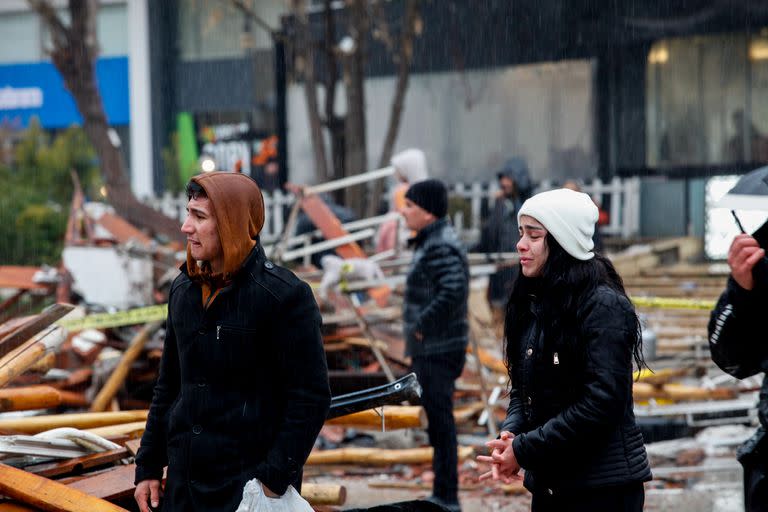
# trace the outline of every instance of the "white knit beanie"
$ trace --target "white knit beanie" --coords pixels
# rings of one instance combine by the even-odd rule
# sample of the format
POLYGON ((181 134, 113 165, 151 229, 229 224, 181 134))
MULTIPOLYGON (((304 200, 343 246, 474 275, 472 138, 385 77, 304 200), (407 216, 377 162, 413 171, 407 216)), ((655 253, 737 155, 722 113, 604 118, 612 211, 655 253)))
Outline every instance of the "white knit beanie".
POLYGON ((587 194, 567 189, 556 189, 537 194, 525 201, 518 212, 518 224, 522 215, 527 215, 536 219, 551 233, 564 250, 577 259, 585 261, 594 257, 593 249, 595 244, 592 239, 599 214, 598 209, 592 200, 587 194))

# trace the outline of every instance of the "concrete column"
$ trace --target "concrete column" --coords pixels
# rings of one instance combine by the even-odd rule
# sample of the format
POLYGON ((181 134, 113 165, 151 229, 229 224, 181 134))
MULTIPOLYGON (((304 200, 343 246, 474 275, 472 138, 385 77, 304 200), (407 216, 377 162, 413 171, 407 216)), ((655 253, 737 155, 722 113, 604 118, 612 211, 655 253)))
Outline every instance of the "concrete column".
POLYGON ((148 9, 148 0, 127 0, 127 10, 129 42, 129 81, 130 97, 131 183, 133 192, 140 200, 154 194, 153 187, 152 130, 151 116, 150 67, 148 9))

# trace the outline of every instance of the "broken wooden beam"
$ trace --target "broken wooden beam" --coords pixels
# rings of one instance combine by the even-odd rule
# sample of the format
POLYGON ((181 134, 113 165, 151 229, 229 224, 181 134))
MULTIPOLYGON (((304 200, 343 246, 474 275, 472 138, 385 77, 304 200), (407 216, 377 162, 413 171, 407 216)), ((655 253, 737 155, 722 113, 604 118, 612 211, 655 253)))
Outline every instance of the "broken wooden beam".
POLYGON ((42 386, 32 386, 13 388, 4 388, 0 389, 0 412, 29 410, 40 409, 45 409, 59 406, 62 401, 61 393, 53 387, 40 385, 42 386))
POLYGON ((300 495, 313 506, 342 506, 346 501, 347 492, 345 486, 333 484, 302 483, 300 495))
POLYGON ((50 352, 54 350, 64 341, 65 333, 63 329, 55 326, 49 326, 34 338, 30 339, 7 354, 0 359, 0 387, 3 387, 15 378, 22 374, 44 357, 50 352))
MULTIPOLYGON (((307 461, 307 465, 342 464, 355 464, 377 466, 385 466, 395 464, 410 464, 431 463, 433 455, 433 449, 429 447, 406 449, 386 449, 353 447, 329 450, 313 451, 307 461)), ((464 460, 473 456, 475 450, 471 447, 460 446, 457 451, 459 460, 464 460)))
POLYGON ((380 429, 384 425, 387 430, 414 428, 426 428, 427 423, 426 414, 421 406, 387 406, 377 409, 371 409, 364 411, 339 417, 326 421, 326 424, 337 425, 348 427, 380 429), (384 418, 382 419, 382 408, 384 418))
POLYGON ((120 448, 118 449, 105 451, 59 461, 36 464, 24 467, 25 471, 49 478, 70 473, 79 473, 85 470, 112 463, 131 456, 127 448, 120 448))
POLYGON ((61 414, 14 418, 0 419, 0 430, 15 431, 21 433, 34 434, 57 428, 70 427, 80 429, 86 429, 142 421, 146 421, 148 413, 147 409, 139 411, 132 411, 85 413, 61 414))
POLYGON ((113 425, 111 425, 86 429, 85 431, 108 439, 112 439, 124 437, 126 436, 131 439, 140 438, 143 433, 146 426, 146 421, 137 421, 113 425))
POLYGON ((0 463, 0 493, 33 508, 53 512, 112 512, 124 511, 126 510, 102 499, 90 495, 78 489, 69 487, 58 482, 0 463))
POLYGON ((74 309, 74 306, 66 304, 54 304, 30 320, 7 336, 0 340, 0 357, 4 356, 17 348, 74 309))

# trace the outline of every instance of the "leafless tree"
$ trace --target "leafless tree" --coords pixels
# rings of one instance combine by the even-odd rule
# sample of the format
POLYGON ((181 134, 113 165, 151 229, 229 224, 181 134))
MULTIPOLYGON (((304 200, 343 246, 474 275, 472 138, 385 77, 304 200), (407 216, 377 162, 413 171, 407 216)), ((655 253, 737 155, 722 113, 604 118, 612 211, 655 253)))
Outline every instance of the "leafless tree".
POLYGON ((68 7, 70 23, 66 25, 48 0, 27 0, 32 9, 40 16, 50 32, 53 46, 50 50, 52 61, 62 76, 66 87, 72 95, 83 120, 83 128, 98 155, 109 201, 120 215, 133 224, 155 234, 161 233, 173 240, 182 239, 178 222, 140 202, 132 192, 121 153, 108 124, 101 96, 96 84, 95 65, 98 54, 98 44, 96 30, 96 20, 98 9, 98 0, 69 0, 68 7))

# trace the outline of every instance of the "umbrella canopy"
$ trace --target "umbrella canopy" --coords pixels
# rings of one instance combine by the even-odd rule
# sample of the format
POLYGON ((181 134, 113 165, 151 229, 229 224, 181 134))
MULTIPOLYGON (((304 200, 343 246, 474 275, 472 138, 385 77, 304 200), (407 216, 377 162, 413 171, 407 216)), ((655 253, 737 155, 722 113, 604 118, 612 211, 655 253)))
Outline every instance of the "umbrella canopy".
POLYGON ((764 210, 768 211, 768 165, 752 171, 742 176, 733 188, 716 203, 715 207, 745 210, 764 210))

